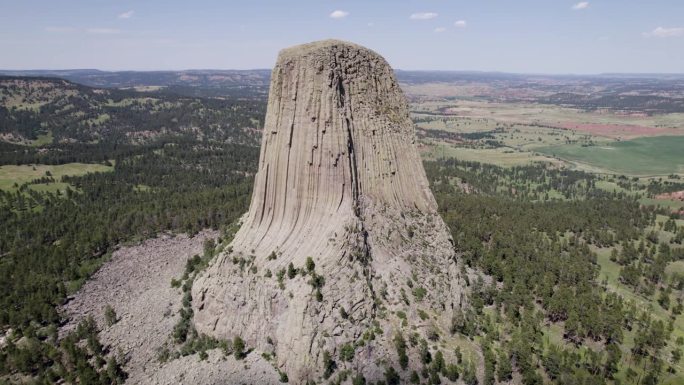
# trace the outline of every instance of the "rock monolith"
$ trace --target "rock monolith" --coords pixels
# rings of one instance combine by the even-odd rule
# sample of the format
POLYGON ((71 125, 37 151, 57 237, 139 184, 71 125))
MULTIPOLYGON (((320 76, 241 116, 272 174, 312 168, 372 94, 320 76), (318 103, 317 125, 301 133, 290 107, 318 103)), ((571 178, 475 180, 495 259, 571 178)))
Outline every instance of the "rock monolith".
MULTIPOLYGON (((390 365, 404 377, 396 343, 399 334, 408 340, 410 334, 447 333, 453 311, 462 305, 463 285, 448 229, 440 217, 416 147, 414 128, 405 98, 388 63, 373 51, 347 42, 328 40, 283 49, 273 70, 259 162, 250 208, 230 246, 196 280, 192 289, 195 327, 199 332, 227 340, 239 335, 254 353, 270 355, 273 366, 295 383, 318 382, 335 371, 349 370, 370 380, 381 379, 390 365)), ((420 367, 419 359, 410 358, 406 370, 420 367)), ((418 347, 407 346, 407 357, 412 357, 418 347)))

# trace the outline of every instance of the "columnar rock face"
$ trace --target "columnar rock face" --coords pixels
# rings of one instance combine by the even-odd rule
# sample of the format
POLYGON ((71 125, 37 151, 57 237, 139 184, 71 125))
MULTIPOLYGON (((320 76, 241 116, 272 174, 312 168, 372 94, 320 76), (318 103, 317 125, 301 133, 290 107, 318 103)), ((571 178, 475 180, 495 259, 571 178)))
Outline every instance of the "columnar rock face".
POLYGON ((406 100, 387 61, 372 51, 351 43, 329 40, 283 49, 273 71, 259 164, 250 209, 232 243, 196 281, 193 290, 194 321, 198 331, 221 338, 241 337, 258 352, 274 352, 273 365, 295 382, 318 381, 325 372, 323 359, 326 350, 339 366, 362 374, 368 379, 380 378, 388 365, 399 369, 394 339, 398 333, 423 332, 430 328, 446 332, 452 311, 461 306, 462 286, 448 230, 439 216, 414 142, 415 136, 406 100), (337 357, 344 344, 352 344, 355 354, 346 361, 337 357), (418 316, 418 307, 431 315, 427 321, 418 316), (393 314, 400 310, 407 314, 407 322, 393 314), (306 269, 309 256, 316 267, 306 269))

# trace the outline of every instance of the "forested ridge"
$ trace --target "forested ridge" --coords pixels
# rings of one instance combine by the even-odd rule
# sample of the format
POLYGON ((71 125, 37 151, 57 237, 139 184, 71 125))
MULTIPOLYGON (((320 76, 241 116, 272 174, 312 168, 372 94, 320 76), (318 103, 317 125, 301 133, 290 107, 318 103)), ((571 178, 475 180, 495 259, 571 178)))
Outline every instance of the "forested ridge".
MULTIPOLYGON (((523 384, 624 383, 656 384, 677 373, 681 352, 682 275, 665 275, 665 265, 684 258, 684 250, 681 246, 684 227, 676 225, 674 219, 658 219, 658 210, 639 205, 635 198, 623 193, 606 192, 595 187, 596 177, 586 173, 535 166, 504 168, 450 159, 425 163, 443 217, 450 228, 458 250, 468 265, 480 272, 482 278, 472 283, 471 307, 453 320, 453 332, 466 334, 480 345, 485 362, 485 383, 506 382, 517 371, 523 384), (598 255, 612 249, 611 263, 628 253, 625 264, 639 267, 628 271, 634 274, 631 292, 639 295, 639 301, 623 296, 616 286, 603 277, 598 255), (668 242, 655 235, 654 227, 664 229, 670 234, 668 242), (555 191, 557 198, 548 198, 548 191, 555 191), (654 312, 652 306, 659 306, 662 310, 654 312)), ((617 282, 626 284, 624 267, 617 282)))
POLYGON ((138 92, 130 90, 91 88, 59 79, 47 78, 32 78, 0 77, 0 132, 6 140, 18 142, 35 141, 42 135, 52 136, 47 144, 65 144, 69 143, 96 144, 107 146, 148 143, 163 137, 180 137, 257 144, 254 140, 254 130, 262 125, 260 121, 265 113, 264 104, 261 100, 250 98, 206 98, 186 96, 167 91, 138 92))
MULTIPOLYGON (((258 154, 259 128, 263 117, 265 102, 239 99, 225 100, 182 97, 166 93, 149 102, 149 94, 115 90, 99 91, 59 80, 23 79, 27 83, 21 91, 25 98, 19 107, 1 108, 13 125, 0 124, 4 132, 27 138, 50 133, 54 139, 49 143, 30 146, 21 141, 13 143, 0 142, 0 165, 101 163, 113 166, 113 171, 57 178, 48 175, 0 192, 0 328, 10 342, 0 350, 0 382, 14 382, 27 374, 37 383, 53 383, 64 380, 70 383, 120 383, 126 376, 121 369, 123 356, 107 350, 97 339, 97 326, 90 319, 67 338, 58 340, 57 331, 63 320, 57 310, 110 255, 122 243, 143 240, 165 231, 193 234, 205 228, 219 229, 232 223, 247 210, 258 154), (100 123, 87 122, 86 116, 95 116, 104 112, 110 117, 100 123), (58 110, 67 104, 79 113, 61 114, 58 110), (37 109, 23 110, 30 101, 45 103, 37 109), (57 183, 67 183, 66 189, 50 188, 57 183), (32 188, 36 183, 47 187, 45 191, 32 188), (142 131, 154 133, 141 137, 134 134, 142 131), (123 106, 110 106, 124 100, 123 106)), ((6 93, 3 103, 10 103, 6 93)))
MULTIPOLYGON (((162 231, 185 232, 192 234, 204 228, 220 228, 235 221, 248 207, 252 183, 250 175, 257 156, 257 148, 231 145, 218 150, 207 149, 199 150, 200 143, 185 143, 185 153, 174 146, 168 151, 163 150, 126 160, 118 160, 113 173, 98 173, 63 179, 75 187, 64 194, 42 193, 3 193, 0 199, 0 211, 4 225, 0 233, 0 253, 3 257, 0 266, 0 323, 35 343, 5 350, 0 355, 0 369, 4 372, 18 371, 34 374, 47 383, 51 383, 50 378, 69 378, 63 373, 63 355, 73 354, 68 350, 55 350, 52 343, 54 335, 40 335, 54 329, 63 322, 56 308, 89 277, 121 242, 146 239, 162 231)), ((96 351, 73 353, 88 357, 96 351)), ((86 364, 83 368, 83 376, 92 371, 86 364)))

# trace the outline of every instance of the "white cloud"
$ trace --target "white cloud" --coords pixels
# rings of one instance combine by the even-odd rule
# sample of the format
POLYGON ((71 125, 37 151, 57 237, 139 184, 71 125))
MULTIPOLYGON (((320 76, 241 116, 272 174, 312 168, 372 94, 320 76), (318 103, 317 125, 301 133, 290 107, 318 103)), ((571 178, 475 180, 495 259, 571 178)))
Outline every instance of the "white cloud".
POLYGON ((133 16, 134 12, 133 10, 129 10, 129 11, 119 14, 118 17, 120 19, 129 19, 133 16))
POLYGON ((442 27, 438 27, 434 29, 434 32, 437 33, 441 33, 446 31, 446 28, 442 27))
POLYGON ((85 30, 87 33, 94 34, 108 35, 109 34, 119 34, 121 31, 117 29, 105 28, 89 28, 85 30))
POLYGON ((331 13, 330 13, 329 17, 335 19, 340 19, 344 18, 349 15, 349 12, 348 12, 341 10, 336 10, 331 13))
POLYGON ((466 28, 467 24, 468 23, 464 20, 459 20, 455 22, 454 21, 454 26, 458 28, 466 28))
POLYGON ((418 13, 414 13, 410 15, 410 19, 413 20, 427 20, 435 18, 438 16, 438 13, 430 12, 422 12, 418 13))
POLYGON ((670 28, 660 27, 656 27, 653 31, 642 34, 646 37, 656 37, 660 38, 675 37, 679 37, 684 36, 684 27, 674 27, 670 28))
POLYGON ((571 8, 574 10, 584 10, 590 7, 590 3, 586 1, 582 1, 582 2, 577 3, 571 8))
POLYGON ((55 33, 65 33, 72 32, 76 31, 76 28, 70 27, 46 27, 45 30, 46 32, 55 33))

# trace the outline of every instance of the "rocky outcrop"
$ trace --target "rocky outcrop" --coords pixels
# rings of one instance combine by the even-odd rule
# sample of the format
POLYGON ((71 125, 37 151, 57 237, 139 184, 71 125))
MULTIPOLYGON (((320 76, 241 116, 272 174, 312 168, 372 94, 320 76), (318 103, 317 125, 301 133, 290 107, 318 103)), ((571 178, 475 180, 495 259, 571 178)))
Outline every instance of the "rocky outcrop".
MULTIPOLYGON (((178 312, 181 306, 182 290, 171 287, 171 280, 182 276, 188 259, 194 255, 202 253, 205 240, 216 239, 220 234, 216 231, 205 230, 192 237, 182 234, 174 236, 163 234, 136 245, 124 246, 113 252, 111 259, 104 264, 60 310, 70 321, 62 327, 59 334, 64 335, 76 329, 79 322, 88 316, 93 316, 101 329, 99 337, 112 353, 125 355, 125 370, 128 374, 127 384, 168 384, 191 383, 187 381, 179 381, 183 377, 169 375, 158 359, 158 351, 168 342, 179 319, 178 312), (108 327, 104 319, 104 308, 108 304, 117 313, 117 322, 108 327), (169 377, 168 383, 160 381, 169 377)), ((192 383, 211 384, 214 377, 227 378, 226 371, 216 368, 197 367, 206 364, 184 365, 185 378, 200 379, 192 383)), ((179 365, 173 361, 172 366, 179 365)), ((195 362, 198 357, 192 357, 195 362)))
MULTIPOLYGON (((281 52, 273 72, 259 165, 250 208, 232 244, 195 282, 193 289, 194 322, 198 331, 222 338, 242 337, 257 352, 275 353, 274 365, 296 383, 319 380, 325 373, 323 358, 328 353, 342 367, 363 375, 369 380, 380 378, 388 365, 399 369, 394 339, 398 333, 426 333, 428 329, 446 332, 452 311, 461 306, 462 286, 449 233, 438 213, 414 142, 415 136, 406 101, 389 64, 375 52, 351 43, 329 40, 289 48, 281 52), (353 348, 353 359, 347 346, 343 359, 338 356, 345 343, 353 348)), ((418 360, 410 360, 410 367, 418 367, 418 360)))

